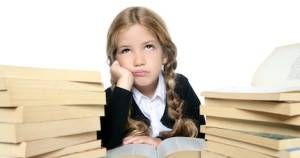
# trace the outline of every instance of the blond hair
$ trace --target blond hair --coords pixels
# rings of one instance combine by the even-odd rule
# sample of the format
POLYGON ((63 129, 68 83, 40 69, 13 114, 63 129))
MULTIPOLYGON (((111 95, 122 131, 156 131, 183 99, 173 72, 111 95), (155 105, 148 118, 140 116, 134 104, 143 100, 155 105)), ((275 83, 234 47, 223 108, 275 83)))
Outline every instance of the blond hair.
MULTIPOLYGON (((172 41, 165 24, 163 20, 154 12, 149 9, 142 7, 129 7, 124 10, 117 15, 113 21, 109 29, 107 37, 107 55, 110 66, 115 59, 117 48, 118 36, 121 30, 125 29, 135 24, 141 25, 148 29, 158 40, 162 48, 163 56, 167 58, 167 62, 163 67, 163 73, 166 85, 167 104, 168 112, 169 117, 175 121, 172 131, 166 132, 161 132, 160 136, 164 138, 175 136, 179 135, 184 136, 196 137, 198 134, 198 129, 195 124, 191 119, 186 118, 182 118, 182 111, 183 101, 175 92, 175 70, 177 66, 176 56, 177 54, 177 50, 175 45, 172 41)), ((149 135, 150 131, 148 126, 142 121, 134 120, 129 117, 128 120, 128 135, 149 135)))

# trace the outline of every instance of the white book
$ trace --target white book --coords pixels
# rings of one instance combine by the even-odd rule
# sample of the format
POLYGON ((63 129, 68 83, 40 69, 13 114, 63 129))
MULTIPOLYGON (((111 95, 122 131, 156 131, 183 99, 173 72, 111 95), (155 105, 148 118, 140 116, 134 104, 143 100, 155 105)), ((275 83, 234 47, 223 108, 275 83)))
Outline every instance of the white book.
POLYGON ((267 88, 276 87, 284 87, 288 88, 295 87, 300 87, 300 44, 298 43, 299 44, 295 44, 284 46, 279 47, 274 50, 265 60, 258 68, 254 75, 252 82, 253 87, 263 87, 267 88))
POLYGON ((132 144, 124 145, 108 151, 107 156, 109 158, 130 157, 134 158, 138 157, 155 158, 164 158, 166 157, 171 158, 176 157, 180 155, 186 155, 186 157, 193 158, 200 157, 200 151, 206 146, 205 143, 205 139, 186 137, 172 137, 162 141, 156 149, 153 145, 143 144, 132 144))
POLYGON ((212 90, 206 91, 201 94, 208 98, 215 98, 247 100, 259 100, 278 101, 299 102, 300 95, 300 44, 294 44, 276 48, 265 60, 258 68, 252 79, 252 83, 251 87, 231 87, 212 90))

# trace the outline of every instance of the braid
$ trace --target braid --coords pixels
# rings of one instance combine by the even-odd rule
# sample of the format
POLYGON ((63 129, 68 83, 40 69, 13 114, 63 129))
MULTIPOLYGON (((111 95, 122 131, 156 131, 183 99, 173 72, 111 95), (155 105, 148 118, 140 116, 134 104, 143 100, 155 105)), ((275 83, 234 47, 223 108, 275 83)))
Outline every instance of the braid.
POLYGON ((149 136, 150 134, 150 128, 142 121, 135 120, 129 117, 128 116, 128 121, 126 129, 127 130, 126 133, 127 136, 146 136, 144 135, 149 136))
POLYGON ((168 115, 169 115, 171 119, 175 120, 175 123, 172 130, 167 132, 161 132, 160 135, 161 137, 166 138, 174 136, 178 136, 197 137, 198 133, 198 129, 195 124, 191 119, 186 118, 182 118, 182 111, 183 101, 175 92, 175 84, 176 86, 175 77, 175 70, 177 65, 176 56, 176 48, 172 41, 169 41, 170 46, 166 46, 164 49, 165 54, 167 54, 168 62, 164 66, 164 75, 166 86, 167 92, 167 101, 168 115))

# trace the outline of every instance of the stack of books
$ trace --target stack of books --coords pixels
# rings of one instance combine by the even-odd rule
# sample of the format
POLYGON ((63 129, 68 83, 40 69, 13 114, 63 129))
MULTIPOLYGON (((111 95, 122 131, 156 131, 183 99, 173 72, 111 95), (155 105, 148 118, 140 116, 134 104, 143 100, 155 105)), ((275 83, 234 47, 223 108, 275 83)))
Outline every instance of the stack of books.
POLYGON ((200 108, 200 113, 205 114, 207 118, 207 125, 200 130, 205 133, 208 141, 206 150, 201 153, 202 158, 222 158, 226 157, 241 158, 300 158, 300 66, 300 43, 293 44, 277 47, 262 63, 258 68, 255 73, 252 80, 252 86, 246 89, 236 88, 230 88, 230 90, 226 90, 206 91, 201 94, 205 97, 205 105, 200 108))
POLYGON ((105 93, 99 72, 74 70, 49 69, 9 66, 0 66, 0 157, 16 157, 20 158, 31 157, 51 158, 58 157, 87 157, 92 158, 105 157, 106 153, 106 149, 101 147, 101 140, 97 140, 97 136, 96 132, 100 129, 100 116, 104 116, 105 93))
POLYGON ((231 157, 236 158, 240 157, 247 158, 300 158, 300 92, 291 90, 274 90, 256 89, 258 88, 250 90, 228 91, 205 91, 201 94, 205 97, 205 105, 200 108, 200 113, 206 115, 207 125, 201 128, 201 131, 206 134, 207 143, 207 147, 203 153, 202 151, 202 158, 231 157))

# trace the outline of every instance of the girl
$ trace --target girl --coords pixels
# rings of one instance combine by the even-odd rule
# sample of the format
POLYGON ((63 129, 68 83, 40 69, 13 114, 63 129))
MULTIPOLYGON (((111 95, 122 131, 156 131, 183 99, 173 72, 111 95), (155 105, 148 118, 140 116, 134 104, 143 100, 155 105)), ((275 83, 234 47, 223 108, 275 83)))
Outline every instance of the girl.
POLYGON ((175 74, 175 70, 177 65, 176 56, 176 47, 172 41, 163 21, 159 16, 149 9, 141 7, 130 7, 119 13, 112 23, 109 29, 107 39, 107 54, 109 61, 111 75, 112 87, 106 90, 107 105, 105 107, 105 117, 101 117, 101 129, 97 138, 102 139, 102 145, 109 150, 122 144, 139 143, 151 144, 157 146, 161 140, 170 137, 176 136, 199 137, 203 138, 205 134, 199 133, 200 125, 205 125, 205 120, 203 116, 199 114, 199 110, 200 102, 188 81, 187 78, 180 74, 175 74))

